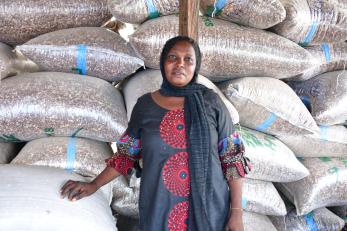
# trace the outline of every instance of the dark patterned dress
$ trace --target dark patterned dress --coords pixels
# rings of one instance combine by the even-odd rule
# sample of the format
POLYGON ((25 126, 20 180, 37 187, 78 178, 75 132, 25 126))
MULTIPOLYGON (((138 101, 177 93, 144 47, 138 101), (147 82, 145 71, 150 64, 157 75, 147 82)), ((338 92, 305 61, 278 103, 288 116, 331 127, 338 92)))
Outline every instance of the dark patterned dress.
MULTIPOLYGON (((139 203, 140 223, 140 229, 146 231, 182 231, 187 229, 190 187, 190 177, 188 161, 187 142, 183 110, 168 110, 161 107, 153 101, 149 92, 138 99, 132 113, 128 128, 122 137, 117 143, 118 153, 107 161, 108 166, 113 167, 122 174, 126 175, 131 173, 141 158, 143 162, 141 173, 141 183, 139 203)), ((212 177, 212 185, 214 192, 214 197, 207 203, 213 212, 210 217, 212 230, 223 230, 227 221, 230 203, 227 180, 245 176, 246 163, 243 154, 243 146, 236 132, 234 132, 231 119, 225 106, 216 94, 208 91, 204 96, 211 137, 211 151, 213 156, 212 177)))

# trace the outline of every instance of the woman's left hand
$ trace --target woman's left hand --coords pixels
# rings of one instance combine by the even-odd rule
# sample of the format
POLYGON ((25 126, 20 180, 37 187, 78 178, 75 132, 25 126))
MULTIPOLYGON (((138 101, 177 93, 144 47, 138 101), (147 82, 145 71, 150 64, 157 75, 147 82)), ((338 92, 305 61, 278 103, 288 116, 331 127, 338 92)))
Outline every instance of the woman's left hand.
POLYGON ((241 209, 240 211, 237 210, 233 211, 231 211, 231 214, 227 225, 225 229, 225 231, 244 231, 243 222, 243 216, 242 218, 243 213, 241 209))

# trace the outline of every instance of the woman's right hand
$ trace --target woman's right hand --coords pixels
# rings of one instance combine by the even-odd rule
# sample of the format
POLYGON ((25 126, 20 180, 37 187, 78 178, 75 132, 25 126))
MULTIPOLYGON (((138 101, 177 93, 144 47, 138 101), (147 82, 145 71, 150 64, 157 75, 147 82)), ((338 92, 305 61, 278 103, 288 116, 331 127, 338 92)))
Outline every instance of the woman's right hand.
POLYGON ((62 198, 63 198, 67 197, 70 201, 74 201, 78 200, 82 198, 90 195, 97 191, 97 185, 93 182, 88 183, 84 182, 68 180, 63 186, 60 191, 61 197, 62 198))

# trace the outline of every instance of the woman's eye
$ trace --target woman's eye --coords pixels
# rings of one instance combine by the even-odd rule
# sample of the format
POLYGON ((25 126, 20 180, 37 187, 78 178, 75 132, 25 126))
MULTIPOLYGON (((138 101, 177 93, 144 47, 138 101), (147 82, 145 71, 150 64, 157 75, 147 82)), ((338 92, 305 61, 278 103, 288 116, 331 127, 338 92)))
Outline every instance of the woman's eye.
POLYGON ((186 57, 185 60, 186 61, 190 63, 193 63, 193 58, 189 57, 186 57))
POLYGON ((176 59, 176 56, 174 55, 168 55, 168 60, 173 61, 177 60, 176 59))

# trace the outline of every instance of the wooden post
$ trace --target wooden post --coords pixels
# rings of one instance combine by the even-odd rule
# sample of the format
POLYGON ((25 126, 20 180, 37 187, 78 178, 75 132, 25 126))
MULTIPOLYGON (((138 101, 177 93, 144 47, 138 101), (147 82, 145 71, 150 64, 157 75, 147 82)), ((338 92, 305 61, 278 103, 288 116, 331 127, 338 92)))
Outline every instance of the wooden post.
POLYGON ((188 36, 192 38, 196 41, 198 42, 198 27, 199 7, 199 0, 180 0, 179 3, 180 10, 179 11, 179 34, 182 35, 188 36))

